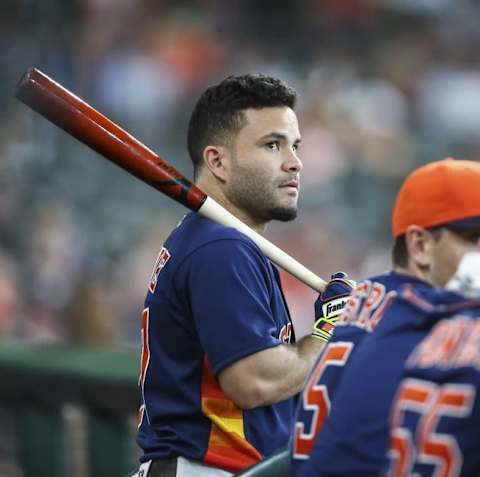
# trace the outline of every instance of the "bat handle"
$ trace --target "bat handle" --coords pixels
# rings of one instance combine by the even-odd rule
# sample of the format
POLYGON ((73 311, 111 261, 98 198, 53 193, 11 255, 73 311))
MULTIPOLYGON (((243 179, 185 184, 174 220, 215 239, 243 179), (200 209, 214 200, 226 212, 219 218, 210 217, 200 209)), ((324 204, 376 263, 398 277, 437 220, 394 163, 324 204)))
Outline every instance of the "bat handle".
POLYGON ((285 252, 279 248, 249 227, 208 196, 202 206, 198 209, 198 213, 226 226, 232 227, 238 230, 253 240, 270 260, 316 291, 322 292, 326 286, 326 282, 303 265, 294 259, 285 252))

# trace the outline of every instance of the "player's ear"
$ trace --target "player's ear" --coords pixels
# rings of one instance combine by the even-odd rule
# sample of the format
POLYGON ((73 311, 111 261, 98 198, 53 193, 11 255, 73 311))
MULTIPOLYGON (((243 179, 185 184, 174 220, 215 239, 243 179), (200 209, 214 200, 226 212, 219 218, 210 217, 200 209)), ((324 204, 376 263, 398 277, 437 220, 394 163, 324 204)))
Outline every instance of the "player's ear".
POLYGON ((429 270, 432 264, 433 256, 433 249, 435 242, 433 235, 428 230, 416 225, 410 225, 407 229, 405 235, 405 240, 409 262, 414 266, 419 268, 420 270, 425 271, 429 270))
POLYGON ((217 146, 209 145, 204 149, 203 153, 203 157, 206 168, 213 174, 213 176, 222 182, 226 182, 228 177, 227 178, 228 168, 228 156, 227 152, 225 148, 221 146, 217 146))

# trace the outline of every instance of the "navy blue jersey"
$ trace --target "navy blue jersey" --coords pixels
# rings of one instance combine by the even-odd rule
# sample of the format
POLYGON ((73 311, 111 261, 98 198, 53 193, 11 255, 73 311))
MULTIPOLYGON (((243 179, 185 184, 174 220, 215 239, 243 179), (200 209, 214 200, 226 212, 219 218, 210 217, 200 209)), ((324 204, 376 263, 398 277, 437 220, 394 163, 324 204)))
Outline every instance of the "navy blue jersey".
POLYGON ((234 229, 222 226, 196 214, 188 214, 165 242, 155 265, 146 300, 142 326, 143 344, 140 381, 141 403, 137 441, 144 451, 141 461, 182 456, 233 472, 243 469, 287 445, 294 415, 294 398, 277 404, 248 410, 239 409, 221 390, 216 377, 221 370, 250 354, 291 341, 292 328, 287 307, 281 289, 277 270, 250 239, 234 229))
POLYGON ((455 303, 440 304, 437 296, 424 295, 415 297, 421 309, 430 309, 431 315, 449 316, 439 321, 408 357, 402 379, 398 388, 391 408, 390 421, 390 443, 382 475, 396 477, 416 476, 421 477, 439 476, 444 477, 468 477, 480 475, 480 302, 466 301, 460 296, 455 303))
POLYGON ((402 298, 396 297, 392 299, 374 332, 367 335, 346 367, 336 392, 334 404, 312 449, 309 460, 300 469, 299 476, 357 477, 378 475, 382 467, 389 442, 389 430, 388 421, 391 404, 401 378, 405 361, 415 346, 426 336, 432 325, 432 315, 405 299, 403 293, 404 289, 414 289, 432 291, 433 287, 412 277, 408 277, 408 283, 397 289, 402 291, 402 298))
POLYGON ((344 311, 338 321, 333 336, 319 357, 299 401, 292 443, 291 475, 295 476, 299 474, 305 463, 309 460, 311 449, 321 430, 327 415, 336 404, 332 402, 345 370, 349 365, 365 337, 373 331, 377 326, 395 297, 398 289, 406 283, 417 282, 412 276, 389 272, 366 280, 358 285, 353 292, 344 311))

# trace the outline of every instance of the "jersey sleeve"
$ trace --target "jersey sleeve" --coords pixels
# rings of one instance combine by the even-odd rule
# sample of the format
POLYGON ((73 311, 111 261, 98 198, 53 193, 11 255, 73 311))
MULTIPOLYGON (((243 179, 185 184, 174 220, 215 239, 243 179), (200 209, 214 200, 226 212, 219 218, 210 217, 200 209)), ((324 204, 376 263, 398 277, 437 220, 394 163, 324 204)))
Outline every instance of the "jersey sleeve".
POLYGON ((191 307, 190 311, 202 346, 212 367, 214 374, 218 374, 223 368, 242 358, 261 350, 281 344, 278 338, 277 323, 270 306, 273 284, 271 272, 267 261, 253 245, 246 241, 237 239, 222 239, 204 245, 189 256, 183 271, 187 275, 182 282, 187 284, 188 301, 191 307))

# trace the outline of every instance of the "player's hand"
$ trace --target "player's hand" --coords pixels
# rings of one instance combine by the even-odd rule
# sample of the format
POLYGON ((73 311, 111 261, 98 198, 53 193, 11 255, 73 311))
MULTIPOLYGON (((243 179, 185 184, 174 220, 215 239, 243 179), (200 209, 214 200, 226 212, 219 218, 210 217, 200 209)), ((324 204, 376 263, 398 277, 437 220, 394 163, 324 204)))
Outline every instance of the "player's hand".
POLYGON ((343 272, 337 272, 331 276, 331 279, 323 291, 315 302, 315 320, 313 328, 312 335, 316 338, 324 341, 328 341, 332 335, 336 323, 346 304, 353 289, 356 285, 355 281, 347 279, 347 274, 343 272))

